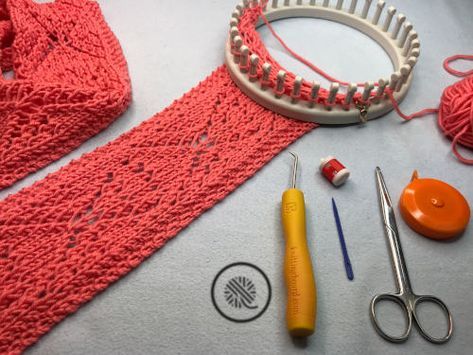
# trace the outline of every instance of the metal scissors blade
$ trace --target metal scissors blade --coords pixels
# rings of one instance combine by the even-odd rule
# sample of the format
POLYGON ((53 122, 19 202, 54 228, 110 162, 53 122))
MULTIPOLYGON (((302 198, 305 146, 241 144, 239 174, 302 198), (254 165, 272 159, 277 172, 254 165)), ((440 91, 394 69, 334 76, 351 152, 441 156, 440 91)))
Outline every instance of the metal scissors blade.
POLYGON ((375 173, 376 172, 377 185, 380 196, 382 203, 392 208, 392 201, 391 199, 385 183, 383 175, 381 171, 380 167, 376 167, 375 173))
POLYGON ((394 211, 391 199, 385 183, 383 175, 380 168, 376 166, 376 175, 377 187, 379 195, 380 203, 384 221, 385 227, 388 228, 397 233, 397 223, 396 223, 394 211))

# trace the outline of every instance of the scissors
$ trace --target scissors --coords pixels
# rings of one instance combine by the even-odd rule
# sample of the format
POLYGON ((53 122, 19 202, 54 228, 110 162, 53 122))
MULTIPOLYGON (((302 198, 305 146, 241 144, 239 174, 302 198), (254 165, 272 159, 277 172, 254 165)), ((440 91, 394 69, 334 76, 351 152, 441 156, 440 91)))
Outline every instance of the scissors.
POLYGON ((403 254, 391 199, 387 190, 381 170, 378 166, 376 169, 376 178, 380 204, 384 222, 385 232, 388 239, 392 262, 395 274, 397 289, 397 293, 387 293, 376 295, 372 300, 370 306, 370 313, 373 324, 378 334, 388 341, 399 343, 407 340, 411 332, 413 320, 415 322, 421 335, 428 341, 432 343, 439 344, 447 342, 451 337, 453 330, 453 322, 451 314, 448 308, 444 302, 438 298, 430 295, 417 295, 413 292, 409 278, 407 268, 403 254), (382 301, 396 302, 402 308, 407 320, 407 326, 403 334, 399 336, 388 335, 381 327, 376 314, 376 305, 382 301), (446 335, 440 338, 435 337, 430 335, 422 325, 417 313, 417 308, 419 304, 424 302, 433 303, 441 308, 448 321, 448 327, 446 335))

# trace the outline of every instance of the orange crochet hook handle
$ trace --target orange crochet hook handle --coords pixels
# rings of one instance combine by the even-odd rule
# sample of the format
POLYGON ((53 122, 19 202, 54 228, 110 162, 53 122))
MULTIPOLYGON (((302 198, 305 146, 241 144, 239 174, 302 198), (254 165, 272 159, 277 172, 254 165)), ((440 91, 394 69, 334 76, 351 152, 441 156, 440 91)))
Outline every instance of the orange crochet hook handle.
POLYGON ((314 333, 315 329, 316 313, 316 304, 317 300, 316 289, 311 260, 306 237, 306 224, 304 194, 296 188, 292 188, 283 192, 282 201, 282 220, 286 243, 284 268, 287 291, 287 301, 286 318, 288 331, 292 336, 299 337, 309 336, 314 333))

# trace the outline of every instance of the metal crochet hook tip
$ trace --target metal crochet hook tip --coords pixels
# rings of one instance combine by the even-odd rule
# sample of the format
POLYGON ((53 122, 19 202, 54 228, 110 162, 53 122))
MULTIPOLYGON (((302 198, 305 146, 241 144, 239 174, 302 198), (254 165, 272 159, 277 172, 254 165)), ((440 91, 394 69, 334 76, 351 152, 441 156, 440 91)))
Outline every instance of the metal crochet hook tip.
POLYGON ((296 179, 298 166, 298 162, 299 158, 298 158, 297 154, 293 153, 294 152, 289 152, 294 158, 293 172, 292 179, 292 188, 296 189, 296 179))

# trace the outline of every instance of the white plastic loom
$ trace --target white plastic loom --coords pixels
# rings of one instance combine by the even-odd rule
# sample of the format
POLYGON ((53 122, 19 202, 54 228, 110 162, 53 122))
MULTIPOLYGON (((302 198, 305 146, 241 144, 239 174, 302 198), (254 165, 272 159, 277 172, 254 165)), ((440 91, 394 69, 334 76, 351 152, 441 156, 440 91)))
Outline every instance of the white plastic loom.
MULTIPOLYGON (((225 51, 225 60, 231 76, 240 89, 258 103, 273 111, 292 118, 324 124, 350 124, 380 117, 393 109, 391 101, 385 94, 386 86, 392 90, 396 101, 401 102, 407 93, 412 80, 413 70, 420 54, 420 44, 417 33, 402 13, 395 17, 396 9, 392 6, 385 9, 385 1, 381 0, 372 7, 372 0, 359 0, 364 4, 357 10, 358 0, 283 0, 269 0, 263 10, 269 22, 281 19, 300 17, 319 18, 338 22, 349 26, 362 32, 381 45, 389 56, 395 69, 389 78, 380 78, 376 83, 367 81, 361 91, 363 100, 367 100, 374 90, 376 96, 367 107, 361 107, 353 102, 353 98, 358 89, 356 83, 350 84, 346 89, 343 105, 329 106, 315 103, 321 87, 317 82, 311 83, 310 101, 299 98, 303 78, 297 75, 293 83, 287 83, 286 73, 282 70, 277 73, 276 87, 270 90, 264 85, 272 69, 270 63, 262 63, 260 75, 257 75, 259 59, 243 41, 238 28, 239 21, 246 9, 260 5, 258 0, 246 0, 238 4, 230 22, 230 32, 225 51), (288 95, 281 93, 286 85, 290 85, 292 94, 288 95), (344 7, 344 2, 350 5, 344 7)), ((340 83, 332 83, 329 88, 328 103, 333 103, 340 89, 340 83)), ((265 23, 260 19, 256 27, 265 23)))

